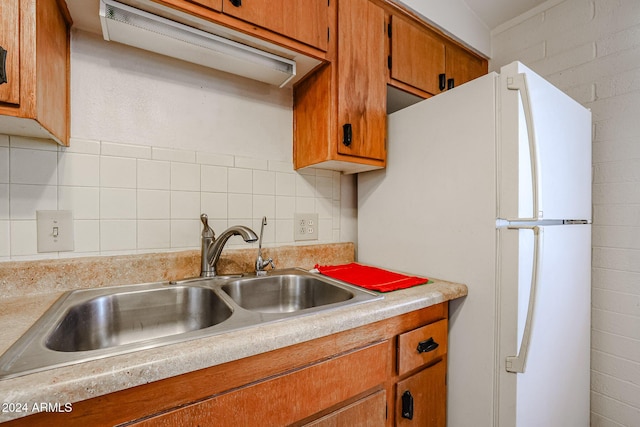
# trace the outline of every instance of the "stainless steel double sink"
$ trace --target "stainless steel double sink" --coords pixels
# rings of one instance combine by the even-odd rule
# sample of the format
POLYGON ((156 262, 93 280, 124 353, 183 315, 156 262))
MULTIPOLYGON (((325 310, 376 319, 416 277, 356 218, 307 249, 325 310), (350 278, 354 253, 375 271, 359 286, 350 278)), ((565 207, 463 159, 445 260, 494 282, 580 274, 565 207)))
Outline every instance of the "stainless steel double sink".
POLYGON ((265 276, 249 275, 191 279, 175 282, 162 282, 79 290, 67 292, 0 358, 0 380, 43 370, 224 333, 243 328, 352 305, 383 298, 381 295, 314 273, 299 269, 272 270, 265 276))

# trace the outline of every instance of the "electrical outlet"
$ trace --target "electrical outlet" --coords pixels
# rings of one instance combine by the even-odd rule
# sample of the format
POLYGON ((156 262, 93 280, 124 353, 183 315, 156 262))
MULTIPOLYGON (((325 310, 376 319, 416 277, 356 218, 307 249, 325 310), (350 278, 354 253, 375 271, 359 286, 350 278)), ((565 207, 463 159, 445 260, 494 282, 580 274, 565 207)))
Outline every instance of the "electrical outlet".
POLYGON ((50 210, 48 211, 36 211, 37 219, 37 249, 39 253, 46 252, 74 251, 73 219, 71 210, 50 210))
POLYGON ((294 216, 294 241, 307 240, 318 240, 318 214, 316 213, 303 214, 295 213, 294 216))

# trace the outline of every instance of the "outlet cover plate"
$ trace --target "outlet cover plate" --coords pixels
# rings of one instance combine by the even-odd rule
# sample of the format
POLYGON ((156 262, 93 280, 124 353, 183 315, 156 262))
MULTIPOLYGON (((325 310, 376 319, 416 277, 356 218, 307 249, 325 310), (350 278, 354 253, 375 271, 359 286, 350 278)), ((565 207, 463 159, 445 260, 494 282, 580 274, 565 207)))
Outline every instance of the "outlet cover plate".
POLYGON ((74 243, 73 220, 72 211, 68 210, 48 210, 46 211, 36 211, 37 221, 37 249, 39 253, 47 252, 74 251, 74 243))
POLYGON ((314 240, 318 239, 318 213, 294 213, 294 241, 314 240))

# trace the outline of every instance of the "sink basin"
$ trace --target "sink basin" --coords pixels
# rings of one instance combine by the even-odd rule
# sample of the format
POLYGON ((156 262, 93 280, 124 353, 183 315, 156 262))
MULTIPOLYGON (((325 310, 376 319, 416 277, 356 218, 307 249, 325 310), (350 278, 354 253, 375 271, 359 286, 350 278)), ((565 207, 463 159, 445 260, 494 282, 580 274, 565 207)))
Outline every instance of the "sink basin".
POLYGON ((97 297, 70 307, 64 316, 57 324, 54 330, 46 339, 46 347, 56 351, 69 352, 99 349, 184 333, 209 327, 221 323, 232 315, 231 309, 210 289, 199 287, 177 286, 149 290, 118 293, 97 297))
POLYGON ((322 280, 316 277, 297 274, 280 275, 240 279, 232 281, 222 286, 222 290, 226 292, 238 305, 245 309, 265 313, 284 313, 293 312, 315 307, 346 301, 354 297, 354 292, 322 280))
POLYGON ((73 364, 230 332, 240 329, 366 302, 383 298, 383 296, 316 274, 299 269, 272 270, 265 276, 250 275, 226 277, 197 278, 174 282, 161 282, 69 291, 48 309, 36 323, 0 357, 0 379, 10 378, 30 373, 73 364))

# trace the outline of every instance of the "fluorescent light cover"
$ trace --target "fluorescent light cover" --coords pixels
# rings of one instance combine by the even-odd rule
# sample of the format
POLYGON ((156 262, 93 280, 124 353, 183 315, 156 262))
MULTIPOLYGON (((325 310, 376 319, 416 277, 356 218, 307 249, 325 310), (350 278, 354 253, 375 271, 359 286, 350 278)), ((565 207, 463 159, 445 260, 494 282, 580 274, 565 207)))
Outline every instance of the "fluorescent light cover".
POLYGON ((213 68, 282 87, 296 75, 296 65, 295 61, 272 54, 159 16, 110 0, 101 0, 100 14, 104 38, 190 62, 213 68))

